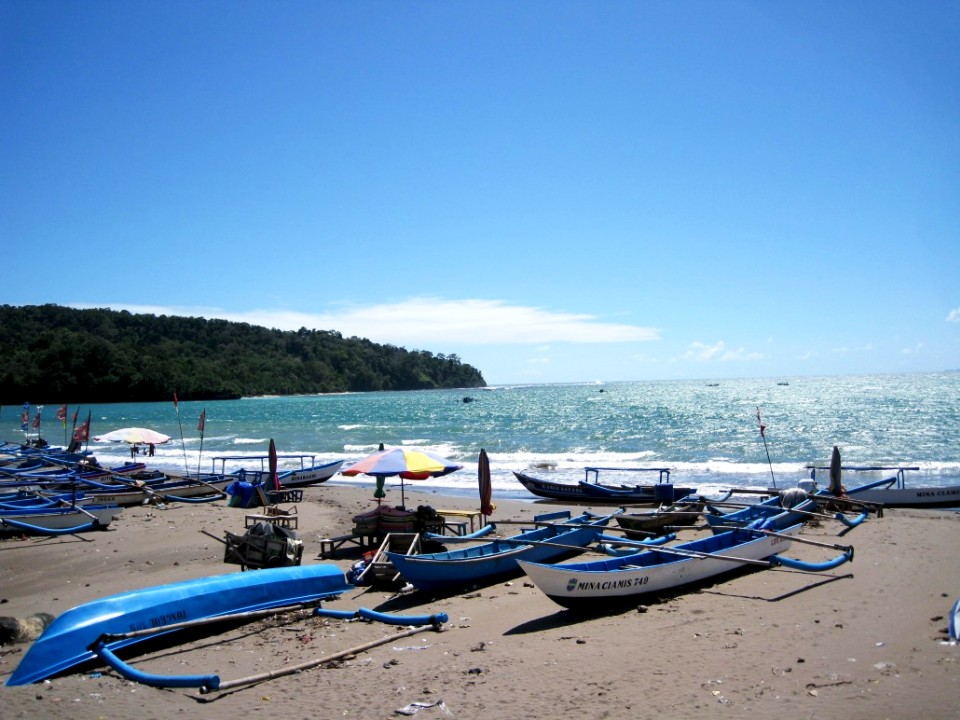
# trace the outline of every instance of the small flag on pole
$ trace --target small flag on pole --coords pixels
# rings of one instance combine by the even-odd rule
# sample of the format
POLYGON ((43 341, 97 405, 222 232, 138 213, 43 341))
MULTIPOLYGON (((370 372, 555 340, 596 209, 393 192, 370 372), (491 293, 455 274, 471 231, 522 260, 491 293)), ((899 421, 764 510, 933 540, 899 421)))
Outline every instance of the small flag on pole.
POLYGON ((205 427, 205 408, 200 415, 198 424, 197 429, 201 434, 204 433, 205 427))
POLYGON ((91 418, 91 412, 88 410, 88 419, 75 429, 73 437, 74 440, 81 443, 89 441, 91 418))

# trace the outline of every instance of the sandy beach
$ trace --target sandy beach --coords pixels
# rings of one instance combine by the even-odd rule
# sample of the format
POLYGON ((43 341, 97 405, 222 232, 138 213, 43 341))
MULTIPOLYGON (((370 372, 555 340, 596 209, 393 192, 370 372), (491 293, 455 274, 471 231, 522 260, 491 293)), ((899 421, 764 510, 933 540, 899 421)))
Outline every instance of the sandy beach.
MULTIPOLYGON (((803 538, 855 545, 855 561, 823 575, 781 570, 741 572, 692 591, 587 616, 561 609, 522 576, 444 596, 360 587, 324 605, 333 609, 448 613, 443 632, 430 630, 390 642, 335 663, 239 689, 202 695, 195 690, 163 690, 131 683, 103 666, 26 687, 0 687, 1 718, 239 718, 392 718, 418 709, 417 718, 657 718, 960 718, 960 647, 946 643, 946 614, 960 593, 960 515, 949 512, 889 510, 838 539, 839 524, 831 521, 804 529, 803 538)), ((246 511, 217 504, 129 508, 104 532, 47 539, 0 540, 0 616, 24 617, 40 611, 57 615, 78 604, 121 591, 240 570, 223 562, 223 544, 206 534, 242 533, 246 511)), ((139 669, 164 674, 217 673, 226 681, 320 658, 396 633, 399 629, 374 623, 316 618, 305 611, 269 618, 176 645, 153 648, 132 660, 139 669)), ((353 516, 374 506, 369 487, 326 484, 308 489, 297 509, 306 565, 331 561, 346 570, 360 558, 360 549, 350 546, 332 560, 319 560, 320 538, 350 531, 353 516)), ((476 499, 424 493, 407 487, 407 507, 476 509, 476 499)), ((558 506, 499 500, 493 520, 521 520, 558 506)), ((0 647, 0 680, 5 682, 30 644, 20 643, 0 647)), ((794 543, 790 556, 821 561, 837 553, 794 543)))

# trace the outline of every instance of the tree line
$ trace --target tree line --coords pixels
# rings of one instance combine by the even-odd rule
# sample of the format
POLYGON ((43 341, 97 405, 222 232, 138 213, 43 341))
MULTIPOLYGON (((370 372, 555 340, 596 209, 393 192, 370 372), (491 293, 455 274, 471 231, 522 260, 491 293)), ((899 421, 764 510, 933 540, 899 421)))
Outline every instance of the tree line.
POLYGON ((35 306, 0 306, 0 325, 3 329, 3 342, 0 346, 0 404, 76 402, 80 403, 168 401, 175 391, 181 400, 232 399, 244 396, 484 387, 485 382, 480 371, 461 361, 459 357, 378 344, 358 337, 345 338, 333 330, 284 331, 217 319, 141 314, 105 309, 78 310, 50 304, 35 306))

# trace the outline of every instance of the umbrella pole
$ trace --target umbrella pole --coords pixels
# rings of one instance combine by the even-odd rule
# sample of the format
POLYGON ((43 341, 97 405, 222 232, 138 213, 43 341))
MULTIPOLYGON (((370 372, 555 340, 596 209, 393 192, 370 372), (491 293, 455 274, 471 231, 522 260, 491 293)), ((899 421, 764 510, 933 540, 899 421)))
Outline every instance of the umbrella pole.
POLYGON ((181 445, 184 459, 185 473, 189 477, 189 469, 186 451, 181 418, 179 411, 179 403, 174 392, 174 403, 178 421, 179 431, 180 429, 181 445))

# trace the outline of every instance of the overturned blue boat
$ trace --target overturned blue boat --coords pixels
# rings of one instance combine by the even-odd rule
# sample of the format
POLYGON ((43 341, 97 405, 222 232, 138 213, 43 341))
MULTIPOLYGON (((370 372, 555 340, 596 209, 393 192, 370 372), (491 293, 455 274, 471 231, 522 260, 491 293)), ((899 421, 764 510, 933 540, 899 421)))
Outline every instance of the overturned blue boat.
POLYGON ((151 636, 138 635, 104 643, 105 637, 152 629, 156 631, 152 636, 172 631, 185 623, 254 611, 308 604, 352 590, 342 570, 331 564, 266 569, 207 577, 132 591, 98 599, 71 609, 56 619, 32 645, 6 683, 10 686, 28 685, 65 672, 98 656, 105 647, 110 653, 151 636))

